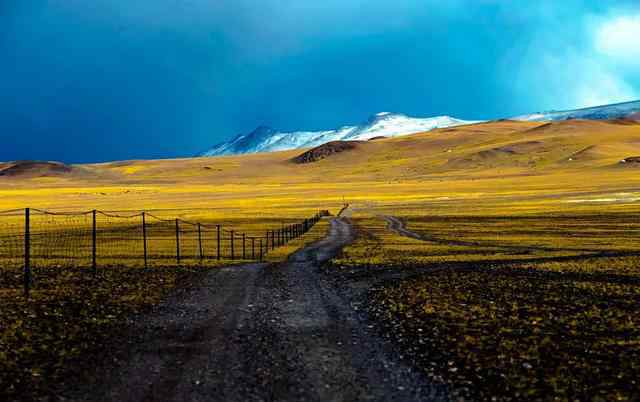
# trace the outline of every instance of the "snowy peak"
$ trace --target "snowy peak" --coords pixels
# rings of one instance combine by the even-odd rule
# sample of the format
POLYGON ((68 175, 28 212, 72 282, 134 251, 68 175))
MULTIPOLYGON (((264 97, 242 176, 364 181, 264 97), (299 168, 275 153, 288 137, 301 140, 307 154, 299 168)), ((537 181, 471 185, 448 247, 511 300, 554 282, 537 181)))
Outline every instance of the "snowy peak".
POLYGON ((248 135, 256 138, 267 137, 275 133, 275 130, 270 127, 266 126, 258 126, 255 130, 248 135))
POLYGON ((514 117, 513 120, 532 121, 555 121, 575 119, 594 120, 603 120, 629 118, 640 111, 640 100, 637 101, 627 102, 601 106, 591 107, 573 110, 559 111, 552 111, 514 117))
POLYGON ((415 118, 400 114, 385 112, 381 112, 370 117, 365 123, 355 126, 347 126, 332 130, 320 131, 309 131, 279 132, 265 126, 260 126, 250 133, 245 135, 240 135, 228 142, 220 144, 201 154, 201 156, 213 156, 280 151, 294 149, 315 147, 332 141, 365 140, 380 136, 391 137, 429 131, 434 129, 474 123, 470 121, 459 120, 448 116, 442 116, 431 118, 415 118))

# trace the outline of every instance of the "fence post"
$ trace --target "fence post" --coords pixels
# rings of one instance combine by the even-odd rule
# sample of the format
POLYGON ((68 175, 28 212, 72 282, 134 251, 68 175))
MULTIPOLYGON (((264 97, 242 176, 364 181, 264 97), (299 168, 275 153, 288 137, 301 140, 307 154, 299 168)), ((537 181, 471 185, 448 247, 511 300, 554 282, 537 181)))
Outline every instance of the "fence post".
POLYGON ((198 231, 198 242, 199 246, 200 260, 202 261, 204 258, 204 252, 202 242, 202 238, 201 223, 197 223, 198 231))
POLYGON ((269 244, 270 232, 268 229, 266 232, 266 243, 265 247, 268 252, 269 249, 269 244))
POLYGON ((177 265, 180 265, 180 246, 179 223, 179 219, 175 218, 175 230, 176 250, 176 257, 177 265))
POLYGON ((97 273, 97 211, 94 209, 92 212, 92 269, 94 274, 97 273))
POLYGON ((231 260, 233 260, 235 259, 234 246, 234 242, 235 234, 233 230, 232 229, 230 237, 231 239, 231 260))
POLYGON ((246 235, 244 232, 242 235, 242 259, 245 260, 246 260, 246 235))
POLYGON ((275 242, 275 232, 273 229, 271 232, 271 240, 272 250, 275 250, 276 247, 275 242))
POLYGON ((217 260, 220 260, 221 258, 221 254, 220 239, 221 229, 220 225, 216 225, 217 233, 217 260))
POLYGON ((251 250, 252 260, 255 260, 255 238, 253 237, 251 237, 251 250))
POLYGON ((147 242, 146 221, 146 216, 145 212, 142 212, 142 222, 143 242, 144 261, 144 265, 145 269, 148 269, 148 263, 147 246, 147 242))
POLYGON ((262 239, 259 239, 259 249, 260 247, 259 260, 262 261, 263 261, 263 246, 262 239))
POLYGON ((24 293, 26 298, 28 299, 30 290, 31 282, 30 250, 30 208, 25 208, 25 217, 24 240, 24 244, 25 248, 24 253, 24 293))

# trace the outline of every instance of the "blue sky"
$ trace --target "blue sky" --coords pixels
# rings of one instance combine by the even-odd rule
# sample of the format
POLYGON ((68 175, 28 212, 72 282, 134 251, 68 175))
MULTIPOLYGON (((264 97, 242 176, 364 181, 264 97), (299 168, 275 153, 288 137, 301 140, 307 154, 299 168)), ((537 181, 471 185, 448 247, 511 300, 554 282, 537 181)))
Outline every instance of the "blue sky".
POLYGON ((170 0, 23 0, 0 2, 0 160, 35 159, 81 162, 188 156, 262 124, 285 130, 331 128, 363 121, 374 112, 393 111, 417 116, 450 115, 465 119, 490 119, 543 110, 572 108, 640 98, 640 7, 637 1, 515 0, 170 0))

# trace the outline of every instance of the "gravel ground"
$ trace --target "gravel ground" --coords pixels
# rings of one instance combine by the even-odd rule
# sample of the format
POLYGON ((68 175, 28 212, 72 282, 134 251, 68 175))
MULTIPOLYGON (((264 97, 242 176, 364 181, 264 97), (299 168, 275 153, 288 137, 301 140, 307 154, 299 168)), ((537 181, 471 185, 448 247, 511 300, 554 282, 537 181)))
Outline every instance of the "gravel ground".
POLYGON ((126 357, 111 367, 99 369, 96 378, 102 379, 75 391, 72 400, 115 401, 350 401, 364 400, 379 401, 447 400, 446 390, 440 385, 435 385, 405 363, 390 342, 385 340, 359 307, 365 289, 376 281, 375 274, 366 280, 340 283, 320 266, 353 240, 353 229, 346 219, 333 219, 329 236, 291 256, 288 262, 276 265, 256 264, 211 271, 200 284, 169 299, 153 312, 133 320, 129 340, 120 345, 113 355, 126 357))

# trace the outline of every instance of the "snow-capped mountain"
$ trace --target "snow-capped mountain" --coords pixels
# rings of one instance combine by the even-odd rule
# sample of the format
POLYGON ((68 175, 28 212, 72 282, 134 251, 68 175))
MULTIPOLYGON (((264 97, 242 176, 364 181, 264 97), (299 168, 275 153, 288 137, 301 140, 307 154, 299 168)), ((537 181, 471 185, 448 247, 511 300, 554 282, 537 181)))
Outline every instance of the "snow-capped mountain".
MULTIPOLYGON (((280 132, 268 127, 262 126, 247 134, 239 135, 230 141, 219 144, 199 156, 213 156, 280 151, 301 148, 315 147, 331 141, 346 140, 367 140, 378 136, 391 137, 412 134, 429 131, 438 128, 443 128, 478 123, 478 121, 467 121, 445 116, 426 118, 416 118, 394 113, 383 112, 373 116, 361 125, 347 126, 333 130, 321 131, 310 131, 280 132)), ((632 118, 638 120, 640 115, 640 101, 636 101, 565 111, 552 111, 519 116, 511 118, 512 120, 533 121, 553 121, 575 119, 600 120, 626 118, 632 118)))
POLYGON ((574 110, 562 111, 552 111, 514 117, 512 120, 533 121, 554 121, 574 119, 597 120, 601 120, 625 118, 629 117, 640 111, 640 100, 638 101, 626 102, 602 106, 592 107, 574 110))
POLYGON ((250 133, 237 136, 233 140, 219 144, 199 156, 213 156, 280 151, 301 148, 306 148, 318 146, 328 142, 340 140, 366 140, 380 136, 390 137, 411 134, 428 131, 438 128, 443 128, 475 123, 474 121, 465 121, 446 116, 442 116, 430 118, 415 118, 400 114, 384 112, 374 115, 363 124, 355 126, 346 126, 335 130, 317 131, 280 132, 268 127, 262 126, 250 133))

